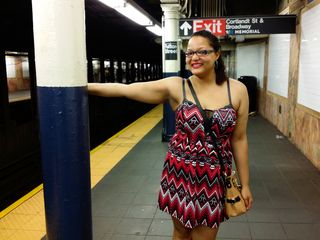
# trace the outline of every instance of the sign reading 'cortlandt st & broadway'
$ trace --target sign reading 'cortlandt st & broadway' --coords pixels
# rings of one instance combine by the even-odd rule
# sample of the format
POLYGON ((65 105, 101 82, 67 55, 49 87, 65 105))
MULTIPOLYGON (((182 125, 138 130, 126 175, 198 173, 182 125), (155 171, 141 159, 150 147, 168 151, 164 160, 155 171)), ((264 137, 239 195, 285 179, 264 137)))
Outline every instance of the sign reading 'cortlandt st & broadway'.
POLYGON ((296 15, 277 15, 275 16, 256 16, 234 17, 209 18, 205 19, 180 19, 179 24, 179 33, 180 37, 189 37, 193 33, 203 29, 212 32, 215 36, 236 35, 266 34, 294 33, 296 29, 296 15))

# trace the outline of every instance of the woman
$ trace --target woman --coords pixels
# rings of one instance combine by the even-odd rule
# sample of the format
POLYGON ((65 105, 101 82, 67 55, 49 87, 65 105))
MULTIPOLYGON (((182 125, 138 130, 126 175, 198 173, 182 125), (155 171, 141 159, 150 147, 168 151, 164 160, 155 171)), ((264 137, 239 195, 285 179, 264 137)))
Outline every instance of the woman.
POLYGON ((220 55, 220 46, 217 38, 207 31, 202 30, 193 34, 189 40, 186 55, 186 65, 193 75, 187 80, 177 77, 172 77, 150 82, 138 83, 127 85, 115 83, 98 84, 94 83, 88 85, 88 90, 90 94, 108 97, 125 97, 139 101, 155 104, 168 101, 176 114, 176 132, 170 141, 169 146, 162 173, 158 203, 161 210, 171 214, 174 226, 173 239, 180 240, 210 240, 215 239, 221 222, 227 219, 223 203, 223 186, 217 150, 222 156, 226 171, 230 174, 233 158, 235 161, 242 187, 241 192, 248 210, 251 208, 253 200, 249 185, 248 148, 246 132, 248 113, 248 95, 245 87, 241 82, 226 78, 224 65, 220 55), (201 114, 201 107, 210 120, 210 129, 217 138, 212 139, 210 134, 205 132, 204 120, 201 114), (213 146, 212 141, 216 141, 218 149, 213 146), (202 106, 197 105, 197 100, 202 106))

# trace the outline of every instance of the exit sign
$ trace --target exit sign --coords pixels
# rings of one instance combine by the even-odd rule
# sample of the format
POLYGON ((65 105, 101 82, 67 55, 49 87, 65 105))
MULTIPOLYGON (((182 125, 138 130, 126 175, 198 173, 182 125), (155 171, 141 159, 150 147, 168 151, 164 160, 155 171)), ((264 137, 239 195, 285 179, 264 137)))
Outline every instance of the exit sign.
POLYGON ((268 34, 295 33, 296 29, 296 15, 276 15, 274 16, 256 16, 234 17, 213 18, 199 19, 180 19, 179 24, 179 33, 180 37, 189 37, 195 32, 202 30, 206 30, 217 36, 234 35, 268 34))

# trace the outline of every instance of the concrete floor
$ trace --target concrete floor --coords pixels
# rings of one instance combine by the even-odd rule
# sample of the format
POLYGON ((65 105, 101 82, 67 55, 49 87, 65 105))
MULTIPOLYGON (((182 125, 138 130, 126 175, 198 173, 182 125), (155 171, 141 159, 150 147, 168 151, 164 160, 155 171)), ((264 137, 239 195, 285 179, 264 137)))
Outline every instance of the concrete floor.
MULTIPOLYGON (((283 138, 278 130, 260 116, 251 116, 249 120, 248 132, 251 181, 251 189, 255 198, 254 206, 247 214, 230 220, 222 224, 219 230, 218 239, 225 240, 289 239, 306 240, 320 240, 320 173, 304 156, 300 151, 285 138, 283 138)), ((172 235, 172 224, 170 216, 157 210, 157 197, 161 171, 168 144, 161 142, 161 134, 162 122, 160 122, 92 189, 92 207, 94 240, 118 240, 122 239, 143 240, 170 240, 172 235)))

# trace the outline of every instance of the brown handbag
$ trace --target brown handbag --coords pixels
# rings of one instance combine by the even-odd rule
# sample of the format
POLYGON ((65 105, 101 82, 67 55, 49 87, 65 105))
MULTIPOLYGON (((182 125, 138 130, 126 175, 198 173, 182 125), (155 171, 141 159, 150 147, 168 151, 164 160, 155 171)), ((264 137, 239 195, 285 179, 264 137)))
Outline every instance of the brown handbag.
POLYGON ((225 203, 226 213, 229 217, 233 217, 238 216, 246 212, 247 211, 244 200, 241 194, 241 186, 238 184, 235 172, 233 170, 231 174, 231 175, 225 177, 225 203))
POLYGON ((241 186, 238 184, 235 172, 234 170, 230 175, 226 175, 225 167, 218 147, 216 142, 216 138, 210 128, 210 121, 207 116, 205 112, 202 108, 200 103, 191 84, 189 79, 186 80, 188 84, 195 101, 200 111, 204 121, 205 132, 209 133, 212 139, 212 143, 216 150, 221 168, 221 175, 223 180, 224 188, 225 208, 227 217, 233 217, 241 215, 247 211, 244 200, 241 194, 241 186))

